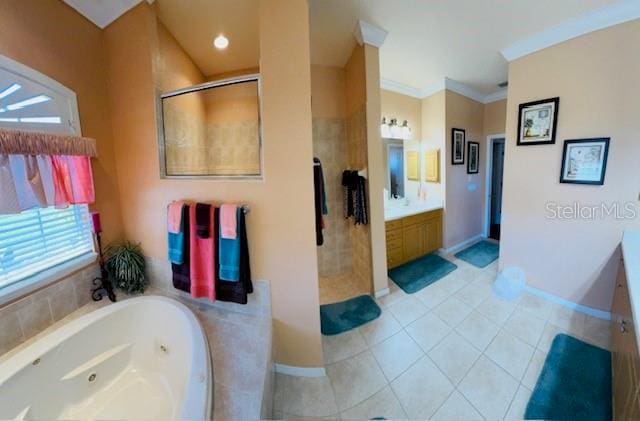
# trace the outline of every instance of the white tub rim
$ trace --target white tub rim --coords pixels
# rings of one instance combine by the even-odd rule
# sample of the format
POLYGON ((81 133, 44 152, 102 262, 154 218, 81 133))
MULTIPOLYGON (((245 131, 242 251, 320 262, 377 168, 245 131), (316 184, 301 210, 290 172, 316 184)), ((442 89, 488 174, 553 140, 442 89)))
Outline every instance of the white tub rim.
POLYGON ((8 356, 0 356, 0 387, 20 371, 40 358, 54 347, 86 328, 92 323, 123 308, 134 305, 141 302, 148 301, 164 302, 166 304, 175 306, 183 312, 189 320, 191 324, 197 326, 204 343, 204 357, 207 375, 206 384, 206 394, 205 413, 206 419, 211 419, 213 404, 213 376, 211 354, 207 335, 195 314, 184 304, 175 299, 160 295, 148 295, 122 299, 124 300, 111 303, 82 315, 74 319, 56 326, 53 330, 39 337, 32 342, 19 349, 24 345, 19 345, 15 348, 7 352, 8 356))

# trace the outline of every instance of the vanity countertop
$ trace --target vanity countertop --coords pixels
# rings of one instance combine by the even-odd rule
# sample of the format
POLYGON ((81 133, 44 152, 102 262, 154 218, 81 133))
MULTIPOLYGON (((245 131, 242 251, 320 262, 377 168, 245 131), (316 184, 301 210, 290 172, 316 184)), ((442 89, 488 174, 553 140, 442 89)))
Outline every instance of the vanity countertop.
POLYGON ((385 221, 391 221, 426 212, 443 208, 443 203, 439 200, 432 200, 411 202, 407 205, 404 204, 402 200, 396 200, 385 203, 385 207, 384 211, 385 221))
MULTIPOLYGON (((640 231, 631 230, 624 231, 622 242, 622 252, 624 261, 625 273, 627 281, 627 285, 633 318, 637 324, 640 316, 640 231)), ((636 329, 636 341, 640 346, 640 329, 636 329)))

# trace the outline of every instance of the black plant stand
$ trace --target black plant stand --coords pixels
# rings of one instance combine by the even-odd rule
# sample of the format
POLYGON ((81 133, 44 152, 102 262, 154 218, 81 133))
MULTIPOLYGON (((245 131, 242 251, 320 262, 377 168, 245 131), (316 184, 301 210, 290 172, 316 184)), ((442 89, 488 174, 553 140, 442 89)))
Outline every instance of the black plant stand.
POLYGON ((111 282, 109 279, 108 273, 105 267, 102 250, 100 232, 98 232, 93 235, 95 235, 98 247, 99 255, 99 262, 101 273, 101 277, 94 278, 92 282, 95 288, 91 289, 91 296, 94 301, 100 301, 106 294, 111 302, 116 302, 116 296, 111 282))

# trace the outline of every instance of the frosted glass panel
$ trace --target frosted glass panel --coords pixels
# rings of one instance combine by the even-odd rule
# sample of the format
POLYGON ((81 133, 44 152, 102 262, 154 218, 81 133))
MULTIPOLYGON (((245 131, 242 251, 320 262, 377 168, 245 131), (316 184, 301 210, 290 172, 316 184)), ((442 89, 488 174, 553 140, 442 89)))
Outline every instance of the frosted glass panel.
POLYGON ((258 78, 221 84, 213 84, 202 85, 173 94, 162 95, 163 137, 161 147, 164 153, 161 157, 165 176, 188 176, 259 177, 261 173, 261 149, 260 126, 259 87, 258 78))

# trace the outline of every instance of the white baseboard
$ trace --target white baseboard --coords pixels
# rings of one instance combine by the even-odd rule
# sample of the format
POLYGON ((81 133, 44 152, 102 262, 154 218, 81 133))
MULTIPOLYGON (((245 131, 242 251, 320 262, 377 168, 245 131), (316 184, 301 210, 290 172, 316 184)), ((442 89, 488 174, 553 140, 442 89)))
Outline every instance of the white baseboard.
POLYGON ((375 291, 374 296, 376 297, 374 298, 379 298, 389 294, 390 293, 390 289, 388 287, 381 290, 375 291))
POLYGON ((538 289, 528 286, 527 285, 526 291, 531 294, 542 298, 554 303, 584 314, 608 321, 611 320, 611 313, 606 311, 596 309, 566 300, 562 298, 538 289))
POLYGON ((277 373, 293 376, 302 377, 322 377, 326 376, 325 367, 302 367, 292 366, 281 364, 275 363, 274 366, 277 373))
POLYGON ((463 241, 455 245, 448 248, 442 248, 438 250, 439 253, 444 254, 453 254, 485 238, 487 238, 480 234, 473 237, 463 241))

